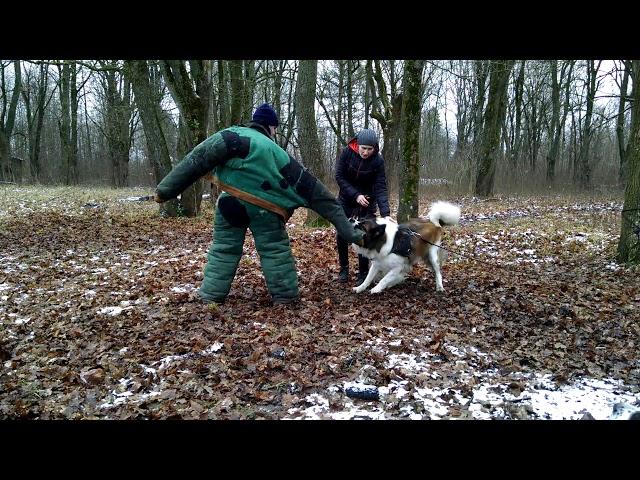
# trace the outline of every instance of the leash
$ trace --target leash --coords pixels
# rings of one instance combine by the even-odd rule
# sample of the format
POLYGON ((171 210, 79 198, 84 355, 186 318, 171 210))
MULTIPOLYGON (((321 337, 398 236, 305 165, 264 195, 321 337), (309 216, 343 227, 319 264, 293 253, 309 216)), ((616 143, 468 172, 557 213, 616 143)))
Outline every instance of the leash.
MULTIPOLYGON (((467 254, 455 251, 439 245, 437 245, 425 239, 417 232, 413 232, 420 240, 424 242, 442 249, 448 252, 461 256, 469 258, 477 262, 485 264, 494 267, 496 267, 516 273, 526 273, 538 275, 544 275, 548 277, 552 275, 561 276, 570 274, 566 271, 552 274, 546 272, 536 271, 526 268, 516 268, 510 265, 502 265, 498 263, 481 260, 477 258, 477 256, 467 254)), ((603 266, 596 269, 590 269, 585 273, 590 273, 602 270, 603 266)), ((552 281, 560 282, 562 280, 555 280, 551 278, 552 281)), ((575 277, 564 277, 575 280, 575 277)))

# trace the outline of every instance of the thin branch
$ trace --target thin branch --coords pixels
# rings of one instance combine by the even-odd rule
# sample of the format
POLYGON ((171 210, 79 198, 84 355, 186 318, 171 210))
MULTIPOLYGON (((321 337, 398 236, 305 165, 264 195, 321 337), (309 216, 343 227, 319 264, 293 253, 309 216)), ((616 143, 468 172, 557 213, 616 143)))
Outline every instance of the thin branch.
POLYGON ((335 126, 328 111, 319 95, 316 94, 316 99, 320 104, 324 111, 327 119, 328 120, 331 127, 334 132, 343 145, 346 145, 347 143, 342 136, 338 130, 335 126))

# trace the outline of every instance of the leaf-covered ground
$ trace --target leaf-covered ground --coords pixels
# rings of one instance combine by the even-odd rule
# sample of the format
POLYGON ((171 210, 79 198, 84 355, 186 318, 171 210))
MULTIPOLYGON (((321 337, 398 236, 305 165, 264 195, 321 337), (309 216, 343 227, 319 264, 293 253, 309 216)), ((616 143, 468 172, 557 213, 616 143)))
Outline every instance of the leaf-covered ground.
MULTIPOLYGON (((352 293, 350 286, 335 283, 338 271, 333 229, 303 229, 304 209, 299 209, 287 226, 299 273, 301 300, 297 307, 271 306, 250 232, 228 301, 220 307, 202 305, 196 296, 212 234, 210 205, 200 219, 160 219, 155 203, 127 201, 148 191, 3 186, 0 195, 0 418, 137 419, 434 418, 610 418, 613 403, 638 404, 640 379, 640 288, 637 269, 615 265, 614 258, 620 223, 621 198, 558 197, 440 198, 462 205, 462 224, 448 231, 444 245, 451 251, 443 268, 445 294, 435 293, 432 271, 419 264, 405 283, 377 295, 352 293), (368 385, 378 399, 366 400, 348 397, 349 387, 368 385)), ((423 214, 434 198, 422 199, 423 214)))

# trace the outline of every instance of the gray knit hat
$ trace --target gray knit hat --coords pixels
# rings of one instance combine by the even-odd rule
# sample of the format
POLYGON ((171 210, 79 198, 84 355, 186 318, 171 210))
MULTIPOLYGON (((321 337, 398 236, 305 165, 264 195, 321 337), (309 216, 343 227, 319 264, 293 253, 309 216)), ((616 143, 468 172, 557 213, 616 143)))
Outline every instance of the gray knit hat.
POLYGON ((376 146, 378 145, 378 138, 376 134, 373 130, 369 129, 363 129, 358 133, 356 138, 359 145, 376 146))

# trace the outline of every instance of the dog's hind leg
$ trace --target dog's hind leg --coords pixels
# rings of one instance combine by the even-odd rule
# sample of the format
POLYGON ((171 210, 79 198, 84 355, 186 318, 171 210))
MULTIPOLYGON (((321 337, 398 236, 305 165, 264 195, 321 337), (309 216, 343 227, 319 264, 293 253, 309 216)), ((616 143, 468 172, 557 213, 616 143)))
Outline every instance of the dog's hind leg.
POLYGON ((440 265, 438 257, 438 253, 439 247, 435 246, 430 246, 428 252, 429 262, 434 272, 435 276, 436 287, 436 291, 443 292, 444 290, 442 283, 442 277, 440 269, 440 265))
POLYGON ((396 267, 389 271, 378 283, 378 284, 369 292, 373 294, 378 293, 387 288, 391 287, 400 283, 407 277, 402 267, 396 267))
POLYGON ((374 261, 370 263, 370 267, 367 275, 363 282, 358 286, 353 288, 353 292, 360 293, 366 289, 373 281, 375 277, 378 273, 380 269, 379 269, 378 263, 374 261))

